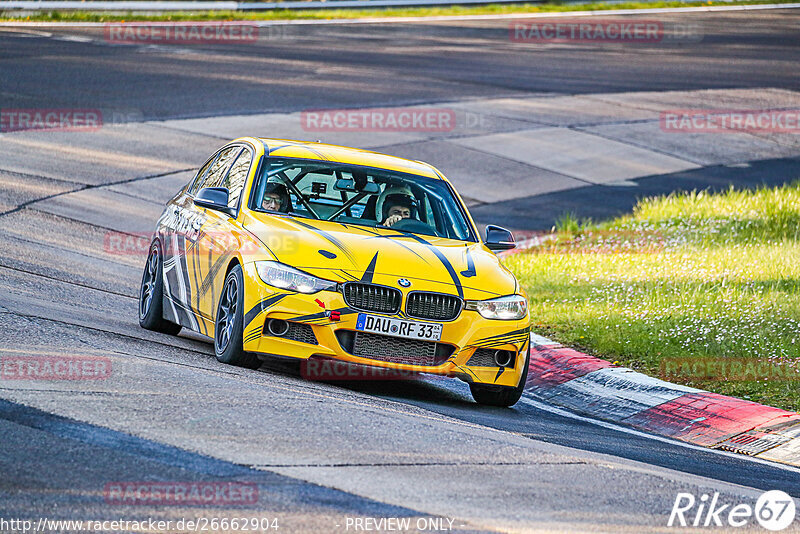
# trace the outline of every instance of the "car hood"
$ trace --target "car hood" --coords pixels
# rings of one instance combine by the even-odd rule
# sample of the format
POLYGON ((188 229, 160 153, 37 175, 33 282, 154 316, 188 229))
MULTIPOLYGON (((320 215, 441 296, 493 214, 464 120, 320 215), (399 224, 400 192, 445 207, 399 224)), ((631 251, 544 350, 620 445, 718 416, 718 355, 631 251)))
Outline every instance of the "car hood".
POLYGON ((253 214, 244 221, 245 228, 259 238, 279 261, 320 277, 342 281, 355 280, 372 280, 377 275, 396 277, 392 286, 401 278, 431 282, 442 292, 454 292, 466 298, 488 298, 515 293, 518 287, 514 276, 501 264, 495 255, 481 244, 401 232, 393 230, 284 216, 253 214))

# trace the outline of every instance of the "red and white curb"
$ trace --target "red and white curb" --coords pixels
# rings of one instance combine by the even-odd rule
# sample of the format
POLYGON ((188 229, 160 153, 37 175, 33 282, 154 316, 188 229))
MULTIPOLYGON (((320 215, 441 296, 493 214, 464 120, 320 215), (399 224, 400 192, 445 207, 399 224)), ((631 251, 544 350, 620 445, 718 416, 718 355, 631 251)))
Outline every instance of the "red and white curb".
POLYGON ((531 358, 525 396, 568 411, 630 427, 652 434, 675 439, 699 446, 728 451, 793 465, 800 466, 800 414, 752 402, 666 382, 573 350, 541 336, 531 333, 531 358))

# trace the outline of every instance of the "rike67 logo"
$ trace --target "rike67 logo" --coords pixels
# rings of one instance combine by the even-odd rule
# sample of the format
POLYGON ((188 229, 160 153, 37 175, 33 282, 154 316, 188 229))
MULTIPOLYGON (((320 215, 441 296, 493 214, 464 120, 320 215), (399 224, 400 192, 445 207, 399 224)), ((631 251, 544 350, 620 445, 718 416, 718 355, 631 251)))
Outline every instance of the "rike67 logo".
POLYGON ((796 507, 793 498, 783 491, 777 490, 772 490, 764 493, 757 500, 754 507, 746 503, 726 503, 721 501, 718 491, 711 496, 704 494, 698 499, 691 493, 678 493, 673 506, 667 525, 685 527, 716 527, 737 528, 752 525, 753 519, 762 527, 771 531, 782 531, 791 525, 795 519, 796 507))

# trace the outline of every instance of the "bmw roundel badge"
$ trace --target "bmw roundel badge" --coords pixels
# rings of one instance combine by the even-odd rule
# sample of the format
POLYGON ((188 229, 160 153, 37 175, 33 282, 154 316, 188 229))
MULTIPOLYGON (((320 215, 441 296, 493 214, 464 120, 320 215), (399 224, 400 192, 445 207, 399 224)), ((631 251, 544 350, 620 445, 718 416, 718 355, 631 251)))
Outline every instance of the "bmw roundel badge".
POLYGON ((402 278, 400 279, 398 279, 398 284, 402 287, 406 288, 410 286, 412 284, 411 283, 408 279, 402 278))

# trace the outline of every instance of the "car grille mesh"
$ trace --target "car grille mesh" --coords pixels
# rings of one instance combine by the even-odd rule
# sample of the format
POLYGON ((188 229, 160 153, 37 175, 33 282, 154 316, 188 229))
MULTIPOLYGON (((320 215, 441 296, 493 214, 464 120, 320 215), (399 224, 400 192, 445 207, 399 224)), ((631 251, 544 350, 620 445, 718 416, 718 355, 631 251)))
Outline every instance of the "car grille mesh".
POLYGON ((413 365, 435 366, 435 343, 413 340, 409 340, 359 332, 355 335, 355 341, 353 351, 354 355, 383 361, 413 365))
POLYGON ((345 283, 343 289, 343 294, 345 301, 349 307, 362 310, 384 313, 397 313, 400 308, 402 296, 399 290, 383 286, 361 283, 345 283))
POLYGON ((411 317, 423 319, 442 320, 451 320, 456 318, 460 313, 462 306, 462 301, 457 297, 443 294, 422 292, 413 292, 408 295, 406 306, 406 313, 411 317))
POLYGON ((289 339, 303 343, 316 345, 318 342, 314 333, 310 325, 296 322, 288 322, 289 328, 287 332, 284 336, 289 339))
POLYGON ((468 366, 476 366, 497 367, 494 355, 495 351, 494 350, 479 348, 472 355, 467 363, 468 366))
MULTIPOLYGON (((495 358, 495 352, 499 352, 495 349, 479 348, 478 347, 468 361, 466 365, 471 366, 499 367, 495 358)), ((501 350, 503 356, 510 362, 502 367, 510 368, 514 368, 516 359, 516 355, 510 351, 505 350, 501 350)))
POLYGON ((356 331, 348 331, 338 330, 336 335, 345 350, 354 356, 387 362, 410 365, 425 366, 437 366, 442 364, 454 353, 455 347, 445 344, 433 342, 400 338, 356 331))
POLYGON ((266 336, 276 337, 300 342, 308 344, 317 345, 318 341, 310 325, 303 323, 289 321, 285 322, 288 326, 286 333, 280 336, 276 336, 269 332, 268 325, 270 319, 268 318, 264 324, 263 335, 266 336))

